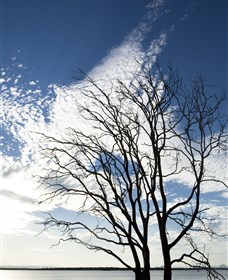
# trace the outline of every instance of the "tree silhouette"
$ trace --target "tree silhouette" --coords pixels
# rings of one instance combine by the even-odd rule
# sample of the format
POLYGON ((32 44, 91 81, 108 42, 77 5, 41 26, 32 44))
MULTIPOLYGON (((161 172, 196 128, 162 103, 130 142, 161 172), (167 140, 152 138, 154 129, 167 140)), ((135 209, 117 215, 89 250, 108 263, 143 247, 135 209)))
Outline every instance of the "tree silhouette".
POLYGON ((219 109, 225 98, 214 95, 209 96, 203 78, 199 76, 191 82, 190 88, 186 87, 177 73, 171 67, 165 76, 159 66, 153 75, 150 62, 139 65, 141 69, 131 75, 130 82, 120 79, 114 81, 108 78, 98 81, 85 75, 86 84, 82 87, 76 101, 82 118, 91 127, 84 129, 69 128, 64 139, 42 134, 43 142, 41 149, 43 154, 49 161, 44 171, 44 175, 39 176, 40 183, 48 190, 41 202, 51 201, 57 197, 75 197, 79 199, 75 209, 78 218, 74 221, 59 220, 50 214, 43 223, 45 228, 56 227, 64 234, 59 241, 73 241, 95 251, 102 251, 114 257, 123 265, 134 272, 136 280, 150 280, 150 254, 151 250, 149 242, 152 220, 158 227, 159 235, 164 263, 164 280, 172 280, 172 264, 183 263, 190 266, 207 268, 209 279, 224 278, 211 268, 207 254, 195 243, 194 234, 208 233, 211 237, 219 236, 211 226, 215 218, 207 214, 208 210, 201 201, 202 188, 209 188, 214 184, 225 184, 222 180, 211 173, 209 166, 214 154, 225 152, 226 122, 219 109), (176 258, 171 255, 173 249, 181 245, 185 239, 185 251, 176 258), (133 262, 127 262, 118 247, 131 253, 133 262), (178 188, 185 190, 178 198, 178 188))

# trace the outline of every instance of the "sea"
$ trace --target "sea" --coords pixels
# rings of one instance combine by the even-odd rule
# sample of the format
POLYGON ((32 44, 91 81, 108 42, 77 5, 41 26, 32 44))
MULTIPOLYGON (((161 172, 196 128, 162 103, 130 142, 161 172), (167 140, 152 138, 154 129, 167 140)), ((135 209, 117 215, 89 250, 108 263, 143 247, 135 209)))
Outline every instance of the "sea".
MULTIPOLYGON (((107 280, 134 280, 134 274, 129 271, 104 271, 92 270, 88 271, 70 270, 0 270, 0 280, 61 280, 107 280)), ((173 280, 206 280, 207 276, 205 271, 187 270, 173 270, 173 280)), ((163 271, 159 270, 151 270, 151 280, 163 280, 163 271)), ((228 280, 228 270, 221 270, 222 275, 228 280)))

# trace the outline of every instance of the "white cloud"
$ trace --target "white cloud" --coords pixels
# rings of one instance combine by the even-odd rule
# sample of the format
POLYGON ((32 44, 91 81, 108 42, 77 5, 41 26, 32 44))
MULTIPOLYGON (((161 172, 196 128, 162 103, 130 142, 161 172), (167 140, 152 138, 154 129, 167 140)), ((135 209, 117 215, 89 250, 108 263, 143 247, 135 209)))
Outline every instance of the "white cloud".
POLYGON ((147 18, 149 19, 153 19, 151 20, 156 21, 164 14, 165 2, 164 0, 156 0, 158 1, 153 1, 148 4, 147 7, 148 11, 147 18))
POLYGON ((221 197, 228 198, 228 191, 223 192, 221 193, 221 197))
POLYGON ((29 81, 29 85, 36 85, 36 82, 35 81, 31 81, 30 83, 29 81))
POLYGON ((16 163, 9 159, 7 163, 3 163, 2 167, 1 186, 0 209, 0 231, 3 233, 8 233, 14 234, 23 230, 30 226, 37 221, 36 212, 45 211, 50 211, 55 208, 55 205, 47 204, 40 205, 36 202, 38 202, 42 191, 38 188, 38 184, 32 176, 33 171, 31 166, 28 167, 23 166, 18 162, 16 163))

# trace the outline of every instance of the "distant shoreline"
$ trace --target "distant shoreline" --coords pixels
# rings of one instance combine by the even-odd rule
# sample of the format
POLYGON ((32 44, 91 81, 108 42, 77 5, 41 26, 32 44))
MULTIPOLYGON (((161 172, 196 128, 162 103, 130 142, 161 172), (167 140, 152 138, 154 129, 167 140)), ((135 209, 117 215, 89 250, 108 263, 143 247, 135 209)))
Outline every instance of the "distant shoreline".
MULTIPOLYGON (((67 270, 76 271, 74 270, 81 271, 95 271, 93 270, 100 271, 129 271, 131 270, 127 268, 115 267, 0 267, 0 270, 45 270, 67 270)), ((173 268, 173 270, 206 270, 206 268, 173 268)), ((216 268, 216 267, 212 269, 221 270, 228 270, 228 267, 220 267, 216 268)), ((163 270, 163 268, 161 267, 154 267, 156 268, 151 268, 151 270, 163 270)))

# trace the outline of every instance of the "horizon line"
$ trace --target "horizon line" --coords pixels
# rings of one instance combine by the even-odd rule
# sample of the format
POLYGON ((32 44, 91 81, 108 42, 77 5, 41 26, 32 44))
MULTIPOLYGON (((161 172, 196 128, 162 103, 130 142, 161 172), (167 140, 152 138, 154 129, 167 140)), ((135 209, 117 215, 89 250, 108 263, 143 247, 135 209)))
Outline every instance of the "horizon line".
MULTIPOLYGON (((89 267, 74 267, 70 266, 70 267, 62 267, 42 266, 22 266, 4 265, 0 266, 0 270, 128 270, 130 271, 131 270, 125 267, 115 267, 109 266, 101 267, 103 266, 89 267)), ((207 268, 205 267, 173 267, 172 270, 207 270, 207 268)), ((228 266, 227 266, 223 264, 221 265, 212 267, 213 269, 228 270, 228 266)), ((156 267, 151 267, 150 270, 163 270, 164 268, 163 266, 160 266, 156 267)))

